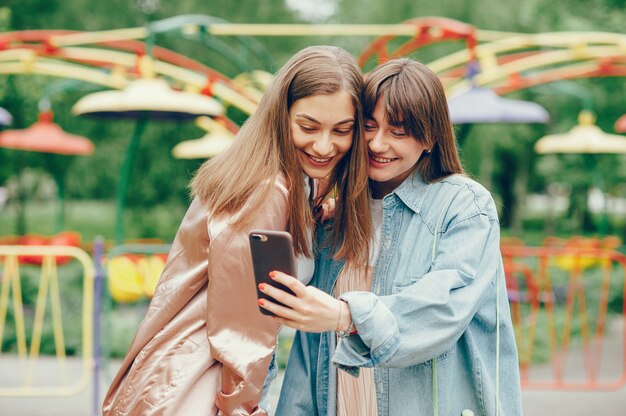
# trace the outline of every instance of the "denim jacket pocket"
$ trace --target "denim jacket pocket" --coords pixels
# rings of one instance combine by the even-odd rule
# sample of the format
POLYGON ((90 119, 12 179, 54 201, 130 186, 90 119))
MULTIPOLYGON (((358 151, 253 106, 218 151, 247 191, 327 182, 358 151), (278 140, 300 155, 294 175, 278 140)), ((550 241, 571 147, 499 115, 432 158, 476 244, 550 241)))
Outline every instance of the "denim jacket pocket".
MULTIPOLYGON (((452 346, 441 354, 436 357, 436 361, 438 364, 446 360, 454 354, 456 346, 452 346)), ((425 366, 431 367, 432 365, 432 359, 429 360, 424 362, 416 365, 417 368, 425 366)))

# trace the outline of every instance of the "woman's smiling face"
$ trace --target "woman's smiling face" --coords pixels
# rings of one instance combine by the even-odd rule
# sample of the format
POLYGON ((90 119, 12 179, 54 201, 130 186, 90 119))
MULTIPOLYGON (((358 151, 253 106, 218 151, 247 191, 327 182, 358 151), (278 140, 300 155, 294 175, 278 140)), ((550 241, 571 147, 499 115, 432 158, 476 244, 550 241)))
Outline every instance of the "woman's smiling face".
POLYGON ((355 116, 355 109, 348 93, 343 90, 330 94, 321 94, 309 96, 296 101, 292 105, 289 112, 291 137, 295 146, 302 169, 310 178, 319 179, 327 177, 339 162, 351 148, 354 132, 355 116))
POLYGON ((425 149, 425 145, 405 131, 403 127, 389 124, 386 116, 383 96, 378 98, 372 117, 365 121, 365 135, 368 145, 369 167, 369 178, 376 182, 376 187, 381 197, 393 191, 412 171, 425 149))

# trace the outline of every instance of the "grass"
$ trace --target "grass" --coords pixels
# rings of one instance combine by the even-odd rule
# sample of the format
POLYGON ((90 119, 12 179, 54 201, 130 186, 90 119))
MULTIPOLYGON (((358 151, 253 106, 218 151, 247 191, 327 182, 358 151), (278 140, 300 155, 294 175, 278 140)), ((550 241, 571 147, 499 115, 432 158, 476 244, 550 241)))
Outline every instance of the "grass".
MULTIPOLYGON (((158 238, 168 242, 172 241, 186 210, 186 206, 170 204, 156 206, 149 209, 126 209, 124 217, 126 239, 158 238)), ((97 236, 102 236, 108 240, 112 240, 114 236, 116 213, 115 201, 86 201, 69 201, 66 210, 64 230, 76 231, 81 233, 83 242, 90 242, 97 236)), ((45 235, 49 236, 55 234, 55 207, 52 202, 40 203, 33 202, 27 206, 26 213, 27 233, 45 235)), ((17 207, 12 204, 0 209, 0 237, 16 233, 17 207)))

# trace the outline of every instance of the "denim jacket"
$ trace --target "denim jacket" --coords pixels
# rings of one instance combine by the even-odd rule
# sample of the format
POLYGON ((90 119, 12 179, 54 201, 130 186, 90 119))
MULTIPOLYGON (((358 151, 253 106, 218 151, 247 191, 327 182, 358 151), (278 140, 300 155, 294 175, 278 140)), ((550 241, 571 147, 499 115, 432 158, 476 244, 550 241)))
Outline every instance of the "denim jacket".
MULTIPOLYGON (((357 375, 360 367, 374 367, 378 416, 434 415, 459 416, 466 408, 478 415, 516 416, 522 414, 517 351, 507 298, 502 261, 499 249, 499 223, 493 198, 481 185, 462 175, 452 175, 434 183, 427 183, 415 172, 383 200, 383 220, 379 253, 371 292, 347 292, 340 297, 348 303, 358 334, 336 341, 335 333, 296 333, 276 414, 280 416, 334 416, 336 412, 336 382, 338 369, 357 375), (496 400, 500 410, 496 414, 496 400)), ((311 283, 330 294, 344 262, 334 261, 328 249, 321 249, 311 283)))

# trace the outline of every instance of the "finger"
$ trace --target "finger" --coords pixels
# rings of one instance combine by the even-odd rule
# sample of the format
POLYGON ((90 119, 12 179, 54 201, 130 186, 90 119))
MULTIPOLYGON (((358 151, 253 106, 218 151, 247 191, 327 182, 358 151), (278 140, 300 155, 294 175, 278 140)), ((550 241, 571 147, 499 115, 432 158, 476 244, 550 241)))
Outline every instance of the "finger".
POLYGON ((279 305, 275 303, 265 299, 259 299, 258 302, 259 306, 275 314, 279 318, 284 318, 291 321, 298 316, 292 309, 287 307, 279 305))
POLYGON ((329 215, 329 208, 327 204, 323 204, 322 207, 322 221, 326 221, 328 219, 329 215))
POLYGON ((299 281, 299 280, 294 277, 288 275, 279 271, 272 271, 269 275, 273 280, 278 282, 284 285, 293 291, 296 295, 296 296, 300 297, 306 293, 306 286, 299 281))
POLYGON ((298 298, 292 295, 292 294, 266 283, 262 283, 258 285, 260 291, 274 299, 279 302, 282 303, 291 308, 295 308, 299 302, 298 298))
POLYGON ((334 217, 334 213, 336 208, 336 202, 335 198, 327 198, 322 205, 322 221, 330 220, 334 217))

